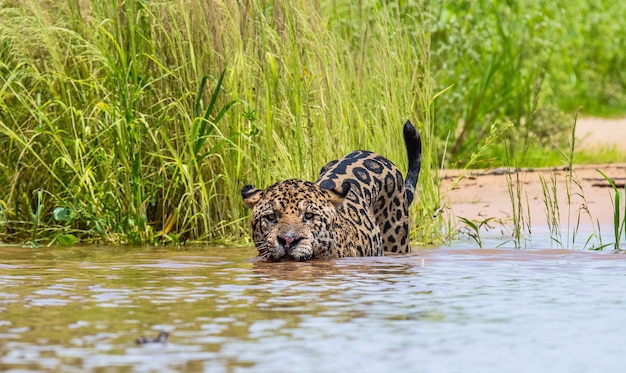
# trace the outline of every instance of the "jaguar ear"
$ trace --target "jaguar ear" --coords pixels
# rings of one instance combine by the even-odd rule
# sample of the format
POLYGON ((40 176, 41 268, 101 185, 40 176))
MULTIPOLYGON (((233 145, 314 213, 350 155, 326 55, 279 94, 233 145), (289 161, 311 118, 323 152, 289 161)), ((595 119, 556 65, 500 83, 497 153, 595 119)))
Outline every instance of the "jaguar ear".
POLYGON ((329 191, 329 201, 337 208, 341 206, 346 197, 350 190, 351 186, 350 182, 344 181, 340 187, 335 187, 327 190, 329 191))
POLYGON ((252 185, 245 185, 241 190, 241 195, 243 199, 245 206, 252 209, 261 198, 262 190, 257 188, 252 185))

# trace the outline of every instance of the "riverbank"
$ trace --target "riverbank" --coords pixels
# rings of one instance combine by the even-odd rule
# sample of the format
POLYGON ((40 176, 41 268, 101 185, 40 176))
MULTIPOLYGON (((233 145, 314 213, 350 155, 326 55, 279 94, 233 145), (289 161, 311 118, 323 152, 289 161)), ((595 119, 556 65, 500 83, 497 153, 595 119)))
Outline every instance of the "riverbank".
MULTIPOLYGON (((442 184, 441 191, 445 205, 450 207, 447 211, 455 216, 480 221, 490 218, 505 224, 513 222, 513 210, 520 206, 512 201, 511 192, 515 201, 521 200, 522 215, 526 221, 530 220, 530 225, 547 227, 552 215, 548 211, 558 212, 561 224, 576 224, 580 226, 613 226, 613 190, 598 170, 610 177, 622 190, 626 177, 626 163, 606 164, 574 165, 572 172, 568 171, 566 166, 551 168, 515 170, 502 168, 487 170, 445 170, 441 172, 442 184), (579 210, 581 218, 578 224, 579 210)), ((589 152, 596 149, 613 147, 617 150, 626 152, 626 144, 623 140, 626 133, 626 119, 581 118, 578 122, 576 132, 577 151, 589 152)))

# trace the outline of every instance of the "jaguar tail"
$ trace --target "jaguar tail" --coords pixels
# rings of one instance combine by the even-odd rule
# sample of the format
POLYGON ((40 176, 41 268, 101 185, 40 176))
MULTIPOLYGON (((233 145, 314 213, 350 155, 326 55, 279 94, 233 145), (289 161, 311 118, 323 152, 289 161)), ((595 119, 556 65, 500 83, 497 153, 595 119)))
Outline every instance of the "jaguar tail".
POLYGON ((407 121, 404 126, 403 132, 408 156, 408 171, 405 180, 406 195, 409 205, 411 204, 414 198, 417 183, 421 167, 422 142, 419 133, 409 120, 407 121))

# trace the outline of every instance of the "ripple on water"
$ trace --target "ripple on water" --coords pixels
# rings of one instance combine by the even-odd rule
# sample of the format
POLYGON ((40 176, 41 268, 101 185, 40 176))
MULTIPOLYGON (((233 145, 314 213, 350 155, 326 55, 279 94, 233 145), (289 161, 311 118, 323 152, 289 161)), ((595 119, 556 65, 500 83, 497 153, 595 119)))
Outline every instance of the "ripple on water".
POLYGON ((0 366, 5 370, 97 372, 106 369, 134 371, 279 372, 355 371, 362 372, 397 371, 443 372, 528 371, 572 372, 579 371, 621 372, 624 336, 619 326, 626 324, 622 291, 626 270, 626 255, 557 250, 514 251, 510 250, 442 249, 422 251, 416 255, 350 259, 304 263, 254 263, 233 248, 223 251, 164 252, 100 258, 56 261, 23 259, 13 250, 0 276, 0 366), (170 332, 169 342, 135 346, 137 336, 155 336, 161 329, 170 332))

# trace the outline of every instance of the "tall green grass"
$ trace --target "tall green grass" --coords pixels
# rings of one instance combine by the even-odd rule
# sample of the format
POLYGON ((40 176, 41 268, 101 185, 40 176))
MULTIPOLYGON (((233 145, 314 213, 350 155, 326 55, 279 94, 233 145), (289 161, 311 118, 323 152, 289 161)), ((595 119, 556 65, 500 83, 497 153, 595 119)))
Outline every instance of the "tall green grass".
MULTIPOLYGON (((613 180, 600 170, 597 170, 609 184, 613 190, 614 194, 611 197, 611 201, 613 208, 613 216, 614 220, 613 222, 614 246, 615 250, 623 250, 621 244, 623 234, 626 239, 626 208, 623 208, 624 204, 623 201, 626 194, 626 186, 624 186, 624 191, 620 191, 618 187, 613 180)), ((601 244, 600 249, 604 248, 601 244)))
POLYGON ((264 1, 109 1, 67 0, 55 2, 30 0, 0 2, 0 241, 36 244, 90 242, 156 244, 189 240, 207 242, 240 241, 248 237, 248 211, 243 208, 238 191, 247 182, 263 187, 280 179, 295 177, 314 180, 322 164, 359 147, 383 153, 405 170, 407 165, 401 129, 406 118, 417 124, 425 143, 418 203, 414 208, 413 239, 436 242, 441 234, 440 223, 431 212, 440 205, 437 171, 438 154, 433 121, 434 84, 431 76, 429 34, 423 27, 425 11, 420 4, 352 4, 264 1))

